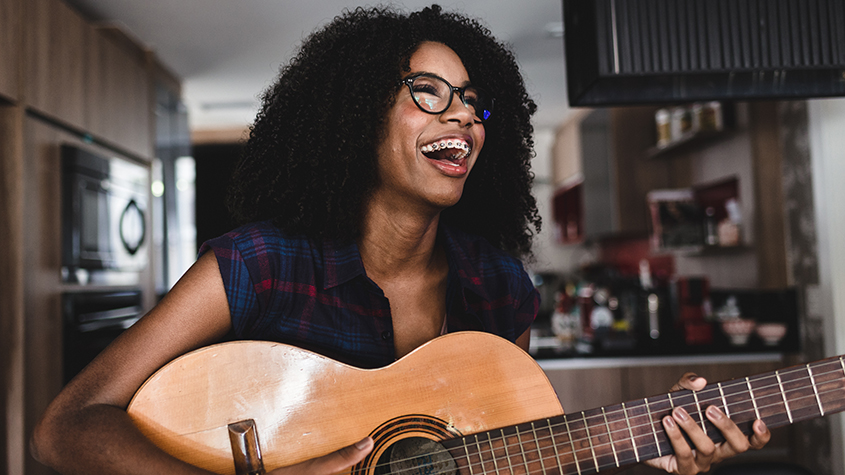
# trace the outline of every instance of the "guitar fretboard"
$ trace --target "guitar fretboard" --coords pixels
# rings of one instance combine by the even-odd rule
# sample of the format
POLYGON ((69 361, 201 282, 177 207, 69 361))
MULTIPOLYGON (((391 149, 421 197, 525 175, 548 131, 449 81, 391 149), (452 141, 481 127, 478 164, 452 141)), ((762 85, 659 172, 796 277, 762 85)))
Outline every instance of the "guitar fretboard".
POLYGON ((660 421, 676 407, 683 407, 715 443, 725 441, 720 432, 703 414, 710 405, 719 407, 747 436, 752 433, 752 423, 761 418, 770 429, 838 412, 845 410, 845 360, 840 356, 809 364, 709 385, 699 391, 681 391, 503 428, 442 442, 456 462, 461 472, 474 475, 495 473, 585 475, 674 453, 660 421))

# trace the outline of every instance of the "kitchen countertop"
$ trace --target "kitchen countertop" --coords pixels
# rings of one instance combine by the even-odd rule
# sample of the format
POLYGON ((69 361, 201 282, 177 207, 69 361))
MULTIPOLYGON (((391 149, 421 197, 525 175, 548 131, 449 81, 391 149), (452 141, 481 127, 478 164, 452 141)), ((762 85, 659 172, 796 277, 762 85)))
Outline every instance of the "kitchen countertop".
POLYGON ((763 353, 722 353, 718 354, 686 355, 636 356, 623 356, 603 357, 599 356, 541 359, 535 360, 543 370, 584 369, 659 366, 668 366, 702 364, 713 364, 775 362, 781 362, 784 354, 777 352, 765 352, 763 353))

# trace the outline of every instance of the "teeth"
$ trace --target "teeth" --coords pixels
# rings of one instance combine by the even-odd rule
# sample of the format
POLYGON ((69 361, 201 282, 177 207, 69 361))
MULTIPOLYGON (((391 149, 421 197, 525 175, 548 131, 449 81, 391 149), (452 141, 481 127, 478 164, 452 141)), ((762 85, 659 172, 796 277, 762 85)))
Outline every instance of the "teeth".
POLYGON ((468 155, 470 149, 469 144, 461 140, 442 140, 444 141, 437 142, 423 146, 420 150, 424 153, 428 153, 444 149, 456 149, 461 150, 465 152, 464 156, 468 155))

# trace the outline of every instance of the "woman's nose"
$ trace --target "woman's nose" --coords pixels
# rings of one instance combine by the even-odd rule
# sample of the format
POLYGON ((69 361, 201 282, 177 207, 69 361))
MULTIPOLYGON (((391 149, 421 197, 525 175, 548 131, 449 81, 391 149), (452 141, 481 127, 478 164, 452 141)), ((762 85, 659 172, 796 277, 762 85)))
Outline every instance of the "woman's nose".
POLYGON ((473 125, 476 119, 473 112, 463 101, 459 92, 457 91, 453 91, 453 96, 450 106, 441 115, 445 121, 454 120, 458 121, 463 125, 473 125))

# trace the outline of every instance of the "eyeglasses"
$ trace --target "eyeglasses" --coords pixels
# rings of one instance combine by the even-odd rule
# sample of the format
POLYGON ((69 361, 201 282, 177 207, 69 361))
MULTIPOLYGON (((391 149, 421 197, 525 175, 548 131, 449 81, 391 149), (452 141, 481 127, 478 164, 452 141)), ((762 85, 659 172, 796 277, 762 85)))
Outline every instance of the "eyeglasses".
POLYGON ((458 93, 461 101, 473 114, 481 122, 488 120, 492 113, 494 102, 493 98, 483 91, 473 86, 455 87, 441 77, 432 74, 422 73, 404 79, 401 83, 407 85, 416 105, 424 112, 432 114, 439 114, 447 110, 451 105, 454 93, 458 93))

